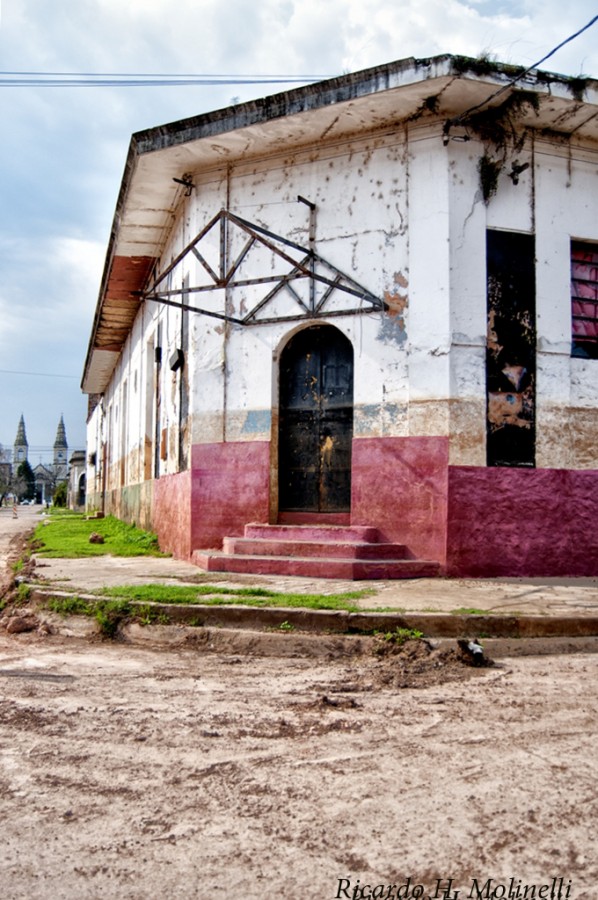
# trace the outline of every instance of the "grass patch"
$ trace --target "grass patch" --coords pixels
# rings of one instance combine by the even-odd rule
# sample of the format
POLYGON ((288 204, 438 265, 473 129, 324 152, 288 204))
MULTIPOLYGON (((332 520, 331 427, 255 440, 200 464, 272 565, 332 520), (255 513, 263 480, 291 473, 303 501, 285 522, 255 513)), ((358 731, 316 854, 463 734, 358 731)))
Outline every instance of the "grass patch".
POLYGON ((16 592, 15 600, 16 604, 20 605, 24 605, 29 601, 31 594, 31 588, 26 582, 21 582, 18 586, 16 592))
POLYGON ((111 516, 100 519, 88 520, 80 514, 68 514, 62 511, 44 519, 37 527, 33 537, 38 555, 53 558, 76 558, 108 555, 127 557, 142 556, 163 556, 159 548, 156 535, 123 522, 111 516), (104 538, 104 544, 89 543, 89 537, 94 531, 104 538))
POLYGON ((95 618, 102 635, 108 638, 114 638, 122 621, 135 613, 127 601, 119 600, 104 601, 100 600, 91 602, 74 595, 69 597, 49 599, 45 604, 48 609, 63 616, 74 615, 81 615, 95 618))
POLYGON ((114 638, 117 632, 121 621, 129 616, 131 612, 129 604, 125 601, 110 601, 108 602, 96 604, 95 614, 95 618, 99 626, 102 635, 108 638, 114 638))
MULTIPOLYGON (((354 601, 372 592, 366 590, 327 595, 282 593, 262 588, 233 588, 210 585, 175 586, 158 584, 109 587, 97 591, 98 600, 83 599, 76 595, 50 599, 45 604, 46 608, 61 615, 82 615, 96 618, 103 636, 114 637, 123 619, 133 619, 144 625, 170 623, 169 615, 152 607, 153 603, 165 604, 240 605, 266 607, 304 608, 330 610, 359 611, 354 601)), ((295 628, 292 624, 285 621, 278 628, 283 631, 290 631, 295 628)), ((202 624, 199 620, 188 624, 202 624)))
POLYGON ((123 599, 129 601, 162 603, 166 604, 245 605, 263 607, 281 607, 355 611, 360 610, 355 601, 369 595, 371 591, 365 590, 326 595, 320 594, 281 593, 263 588, 234 588, 215 585, 173 585, 150 584, 146 585, 109 587, 101 590, 101 596, 123 599))
POLYGON ((81 598, 76 595, 58 598, 52 598, 46 601, 44 605, 51 611, 63 616, 74 615, 92 615, 95 610, 95 604, 81 598))
POLYGON ((424 633, 417 629, 413 629, 401 627, 397 627, 392 631, 382 633, 382 636, 385 641, 399 646, 410 640, 418 640, 424 637, 424 633))
POLYGON ((489 610, 485 610, 476 608, 461 607, 450 611, 450 615, 470 615, 474 616, 479 615, 487 615, 489 610))

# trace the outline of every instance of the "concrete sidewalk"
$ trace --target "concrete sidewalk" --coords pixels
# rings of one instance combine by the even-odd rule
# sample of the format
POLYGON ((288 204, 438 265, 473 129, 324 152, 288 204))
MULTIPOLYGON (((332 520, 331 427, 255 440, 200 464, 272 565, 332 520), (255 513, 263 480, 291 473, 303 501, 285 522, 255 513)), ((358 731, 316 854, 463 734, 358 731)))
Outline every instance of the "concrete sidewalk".
POLYGON ((91 591, 106 586, 155 583, 186 584, 196 583, 235 587, 263 587, 280 592, 329 594, 350 591, 367 591, 368 595, 356 601, 361 608, 402 612, 419 612, 455 613, 459 611, 474 610, 503 615, 565 616, 588 617, 598 616, 598 578, 574 579, 482 579, 478 580, 412 579, 397 581, 346 581, 275 576, 258 576, 206 573, 192 564, 170 558, 121 558, 103 556, 81 559, 52 559, 36 558, 36 575, 50 587, 74 591, 91 591))
MULTIPOLYGON (((295 609, 250 609, 240 606, 208 607, 200 602, 192 608, 168 607, 170 620, 181 622, 199 618, 211 625, 238 627, 275 627, 281 622, 294 620, 297 626, 311 630, 363 630, 392 627, 394 623, 419 628, 427 633, 448 634, 483 632, 506 636, 598 636, 598 578, 554 579, 478 579, 459 580, 436 578, 360 582, 280 576, 260 576, 208 573, 189 563, 171 558, 98 556, 80 559, 50 559, 35 557, 34 579, 36 588, 44 594, 60 592, 83 594, 108 586, 160 583, 177 585, 212 584, 222 587, 263 587, 282 593, 328 594, 361 591, 365 594, 354 602, 364 613, 343 613, 295 609)), ((5 541, 17 532, 32 529, 37 519, 34 509, 25 507, 16 521, 0 515, 0 537, 5 541)))
POLYGON ((83 594, 105 586, 151 584, 213 584, 219 587, 264 587, 283 593, 328 594, 362 590, 369 592, 355 602, 364 612, 332 611, 282 607, 259 608, 234 604, 211 606, 202 603, 201 597, 195 605, 155 604, 154 613, 162 616, 173 625, 194 624, 210 629, 219 628, 257 630, 291 627, 304 632, 347 634, 391 631, 397 628, 417 629, 429 637, 483 636, 487 638, 549 640, 557 639, 598 640, 598 579, 542 580, 479 580, 417 579, 402 581, 360 582, 267 576, 235 576, 206 573, 191 564, 169 558, 116 558, 104 556, 84 559, 41 559, 37 561, 35 599, 43 601, 60 592, 83 594))

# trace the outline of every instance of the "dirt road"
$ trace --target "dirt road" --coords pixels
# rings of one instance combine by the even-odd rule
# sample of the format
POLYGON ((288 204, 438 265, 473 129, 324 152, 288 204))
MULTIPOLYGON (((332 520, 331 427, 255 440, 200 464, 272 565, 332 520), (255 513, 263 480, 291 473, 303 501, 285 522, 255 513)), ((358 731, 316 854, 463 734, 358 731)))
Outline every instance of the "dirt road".
POLYGON ((596 777, 596 746, 598 655, 512 659, 485 670, 469 670, 465 680, 407 688, 397 687, 398 657, 307 659, 242 657, 190 649, 173 652, 33 635, 0 636, 0 779, 3 845, 0 861, 0 896, 11 900, 103 898, 328 898, 369 896, 354 889, 384 884, 372 896, 395 896, 386 885, 422 885, 426 896, 460 899, 492 878, 492 889, 513 879, 540 886, 563 877, 563 898, 595 900, 598 883, 596 777), (437 879, 452 879, 453 894, 435 893, 437 879))
MULTIPOLYGON (((256 634, 238 645, 223 632, 215 653, 196 628, 194 646, 157 648, 30 633, 10 635, 0 630, 0 788, 2 819, 0 897, 10 900, 145 900, 246 897, 331 900, 508 898, 541 897, 556 900, 594 900, 598 896, 596 754, 598 655, 505 658, 482 670, 462 666, 447 643, 433 650, 412 642, 400 653, 376 655, 366 640, 361 655, 347 657, 343 642, 332 637, 256 634), (280 656, 259 655, 275 639, 280 656)), ((3 522, 9 535, 25 526, 26 513, 18 523, 3 522)))

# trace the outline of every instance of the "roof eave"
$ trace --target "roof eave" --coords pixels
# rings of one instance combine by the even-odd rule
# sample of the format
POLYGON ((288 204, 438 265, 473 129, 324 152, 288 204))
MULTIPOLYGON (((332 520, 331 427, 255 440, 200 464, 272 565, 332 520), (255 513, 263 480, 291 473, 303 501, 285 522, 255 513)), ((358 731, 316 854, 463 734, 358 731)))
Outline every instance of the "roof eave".
POLYGON ((179 172, 180 149, 187 145, 206 146, 216 138, 241 134, 254 134, 254 151, 258 152, 267 125, 278 128, 277 121, 303 121, 321 111, 338 109, 374 95, 406 88, 415 105, 427 99, 425 83, 441 79, 481 82, 488 87, 488 96, 517 78, 519 87, 568 96, 573 103, 576 91, 593 93, 593 107, 598 103, 598 82, 588 79, 579 85, 580 80, 549 73, 529 72, 513 66, 449 55, 423 59, 410 58, 360 71, 156 127, 134 134, 130 143, 115 212, 81 385, 84 392, 91 394, 104 392, 141 303, 141 295, 154 264, 162 252, 165 233, 158 220, 146 228, 137 253, 134 243, 121 238, 122 224, 130 213, 128 204, 142 160, 155 156, 164 165, 163 182, 155 186, 153 201, 165 221, 178 196, 170 175, 179 172))

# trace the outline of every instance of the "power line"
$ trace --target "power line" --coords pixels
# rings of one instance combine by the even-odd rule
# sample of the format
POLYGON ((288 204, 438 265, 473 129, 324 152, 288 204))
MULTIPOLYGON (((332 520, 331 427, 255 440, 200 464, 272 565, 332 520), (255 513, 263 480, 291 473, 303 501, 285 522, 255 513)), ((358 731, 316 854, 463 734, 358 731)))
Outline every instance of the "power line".
POLYGON ((45 77, 50 75, 54 77, 68 77, 89 78, 104 77, 127 78, 142 78, 146 77, 175 79, 182 78, 229 78, 248 79, 281 78, 285 80, 302 80, 312 78, 330 77, 319 75, 293 75, 280 73, 276 75, 269 74, 225 73, 216 74, 212 73, 170 73, 140 72, 120 73, 110 72, 106 73, 78 72, 17 71, 8 71, 0 70, 0 75, 33 76, 45 77))
POLYGON ((0 369, 0 373, 8 374, 23 375, 39 377, 51 377, 58 378, 77 379, 80 377, 76 375, 71 375, 55 373, 46 373, 23 371, 0 369))
POLYGON ((123 86, 128 87, 151 86, 198 86, 302 83, 318 81, 331 77, 320 75, 280 75, 188 74, 127 73, 100 73, 24 72, 0 71, 0 87, 36 86, 41 87, 64 87, 123 86))
POLYGON ((579 36, 595 24, 598 20, 598 15, 596 15, 584 26, 561 42, 544 56, 536 62, 512 79, 505 85, 492 94, 487 98, 454 118, 448 120, 445 124, 445 134, 448 134, 450 127, 461 122, 475 112, 486 106, 493 100, 508 90, 529 73, 536 69, 552 56, 564 46, 579 36))

